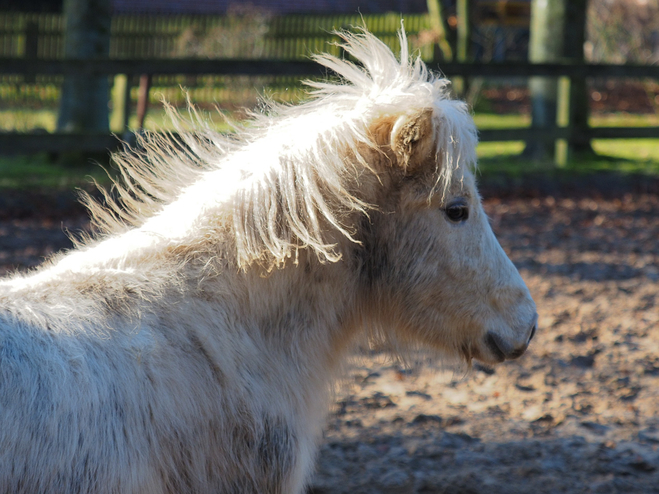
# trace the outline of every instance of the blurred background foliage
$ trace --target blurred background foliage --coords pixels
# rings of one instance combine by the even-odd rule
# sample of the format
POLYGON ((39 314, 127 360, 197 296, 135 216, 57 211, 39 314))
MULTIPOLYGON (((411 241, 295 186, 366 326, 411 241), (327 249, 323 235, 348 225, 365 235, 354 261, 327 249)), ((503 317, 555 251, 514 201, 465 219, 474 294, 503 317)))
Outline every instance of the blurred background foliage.
MULTIPOLYGON (((230 8, 222 15, 176 14, 163 15, 117 13, 112 19, 110 54, 111 58, 179 58, 307 60, 311 53, 326 51, 342 57, 332 30, 364 25, 396 50, 398 46, 396 35, 402 17, 412 45, 424 60, 447 58, 446 51, 438 50, 438 39, 443 36, 455 54, 457 18, 455 1, 440 2, 442 33, 428 11, 402 15, 396 12, 346 15, 280 15, 273 10, 244 3, 230 8)), ((262 98, 293 104, 306 96, 298 77, 252 76, 154 76, 149 97, 150 108, 143 126, 148 129, 168 129, 169 123, 160 107, 163 99, 184 109, 187 96, 215 122, 219 130, 227 130, 221 113, 240 119, 244 108, 258 109, 262 98)), ((589 0, 584 58, 591 63, 630 63, 655 64, 659 59, 659 0, 589 0)), ((530 1, 471 0, 469 59, 483 62, 524 61, 528 60, 530 1)), ((0 132, 55 132, 63 78, 59 76, 0 76, 0 132)), ((55 2, 33 1, 32 12, 20 12, 10 0, 0 0, 0 57, 35 56, 39 58, 62 58, 64 24, 55 2)), ((588 94, 591 126, 658 126, 659 80, 609 79, 588 79, 588 94)), ((477 125, 482 129, 529 127, 531 122, 531 110, 527 80, 523 78, 472 78, 464 96, 472 107, 477 125)), ((659 173, 659 139, 610 139, 593 141, 593 148, 602 158, 579 164, 582 169, 628 169, 645 173, 659 173)), ((514 158, 525 148, 523 141, 508 142, 486 142, 479 145, 484 171, 507 169, 513 173, 533 167, 514 158)), ((137 78, 129 78, 129 129, 138 127, 135 111, 139 91, 137 78)), ((38 162, 50 159, 47 155, 22 158, 16 169, 30 169, 27 163, 36 162, 34 173, 45 175, 38 162)), ((16 158, 1 156, 0 175, 9 176, 16 158)), ((116 112, 116 97, 110 100, 110 112, 116 112)), ((111 131, 122 132, 122 128, 115 123, 111 131)), ((109 81, 118 90, 118 78, 109 81)))

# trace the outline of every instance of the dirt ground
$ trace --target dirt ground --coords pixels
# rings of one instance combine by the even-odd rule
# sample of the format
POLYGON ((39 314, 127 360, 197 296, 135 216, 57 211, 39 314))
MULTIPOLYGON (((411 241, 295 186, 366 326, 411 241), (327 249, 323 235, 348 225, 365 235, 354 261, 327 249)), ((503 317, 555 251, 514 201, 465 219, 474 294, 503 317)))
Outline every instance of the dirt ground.
MULTIPOLYGON (((520 194, 484 190, 485 206, 500 241, 526 281, 539 307, 539 330, 528 352, 520 359, 490 369, 476 365, 469 373, 449 371, 432 362, 412 372, 377 354, 367 356, 354 367, 330 415, 310 492, 314 494, 404 493, 659 493, 659 194, 637 192, 644 187, 617 187, 615 180, 602 190, 564 190, 559 186, 531 194, 524 186, 515 188, 520 194)), ((86 228, 85 213, 62 198, 30 197, 2 194, 0 198, 0 274, 16 268, 23 269, 37 264, 42 257, 70 245, 63 231, 86 228)))

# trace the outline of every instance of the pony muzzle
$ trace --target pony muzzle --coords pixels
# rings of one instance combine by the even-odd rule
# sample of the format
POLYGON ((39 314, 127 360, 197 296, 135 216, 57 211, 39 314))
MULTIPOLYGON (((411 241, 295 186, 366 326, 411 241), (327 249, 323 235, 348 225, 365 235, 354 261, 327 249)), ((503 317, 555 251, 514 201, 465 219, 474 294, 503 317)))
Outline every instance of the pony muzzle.
POLYGON ((530 342, 535 335, 537 328, 537 314, 536 314, 531 325, 528 328, 521 340, 509 339, 503 337, 493 331, 488 331, 484 339, 485 346, 495 362, 501 362, 508 360, 516 359, 522 356, 527 349, 530 342))

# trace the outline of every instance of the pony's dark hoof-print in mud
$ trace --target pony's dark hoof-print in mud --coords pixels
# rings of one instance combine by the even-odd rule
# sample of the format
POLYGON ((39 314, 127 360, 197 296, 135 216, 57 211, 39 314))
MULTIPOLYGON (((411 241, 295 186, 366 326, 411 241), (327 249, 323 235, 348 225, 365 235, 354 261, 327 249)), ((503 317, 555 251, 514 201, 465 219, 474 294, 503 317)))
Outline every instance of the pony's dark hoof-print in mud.
POLYGON ((403 32, 399 58, 370 33, 342 34, 345 49, 360 65, 322 54, 315 59, 342 77, 341 82, 310 82, 310 100, 296 107, 273 105, 227 138, 196 120, 193 131, 180 124, 177 140, 153 133, 140 137, 139 148, 114 157, 125 178, 116 201, 108 194, 103 205, 87 200, 100 233, 37 269, 0 280, 0 493, 302 493, 310 476, 334 381, 342 375, 343 363, 365 334, 400 351, 421 347, 470 363, 473 358, 490 365, 521 356, 536 331, 536 307, 521 277, 496 240, 482 208, 474 179, 476 131, 465 104, 448 98, 447 82, 410 56, 403 32))

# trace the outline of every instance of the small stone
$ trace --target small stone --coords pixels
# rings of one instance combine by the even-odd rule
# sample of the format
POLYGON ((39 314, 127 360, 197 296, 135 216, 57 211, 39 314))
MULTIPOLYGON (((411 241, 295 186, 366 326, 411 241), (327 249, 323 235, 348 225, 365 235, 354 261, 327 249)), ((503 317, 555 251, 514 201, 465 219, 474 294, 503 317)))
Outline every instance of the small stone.
POLYGON ((590 421, 585 421, 580 423, 581 426, 586 428, 590 430, 592 432, 598 435, 604 435, 609 429, 609 427, 590 421))
POLYGON ((374 409, 379 409, 383 408, 396 407, 397 405, 392 401, 390 397, 384 394, 379 392, 375 392, 371 397, 364 398, 359 401, 365 408, 374 409))
POLYGON ((442 420, 442 418, 438 415, 433 415, 419 414, 412 420, 412 424, 422 424, 432 422, 439 424, 441 424, 442 420))
POLYGON ((586 355, 582 356, 578 356, 571 359, 570 364, 577 367, 586 368, 590 368, 594 366, 595 360, 595 355, 586 355))
POLYGON ((444 432, 440 441, 440 446, 444 448, 459 448, 465 445, 480 440, 477 438, 475 438, 465 433, 457 433, 455 434, 447 432, 444 432))
POLYGON ((547 413, 533 420, 533 422, 538 423, 551 423, 554 421, 554 417, 551 414, 547 413))
POLYGON ((407 391, 405 396, 417 396, 422 398, 426 400, 430 400, 433 398, 428 394, 423 392, 417 391, 407 391))

